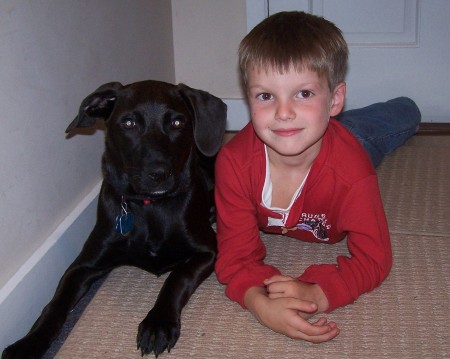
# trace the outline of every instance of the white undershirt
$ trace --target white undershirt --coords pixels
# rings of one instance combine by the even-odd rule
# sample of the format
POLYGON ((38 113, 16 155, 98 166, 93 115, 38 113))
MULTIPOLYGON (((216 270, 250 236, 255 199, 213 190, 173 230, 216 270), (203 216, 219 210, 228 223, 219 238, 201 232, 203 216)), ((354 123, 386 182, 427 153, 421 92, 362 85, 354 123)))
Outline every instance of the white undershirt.
POLYGON ((264 146, 265 150, 266 164, 266 173, 265 180, 262 193, 262 206, 274 212, 281 214, 282 218, 276 218, 268 217, 268 226, 284 226, 289 215, 289 213, 294 203, 300 195, 309 174, 309 171, 302 182, 293 195, 289 204, 287 208, 272 207, 272 183, 270 173, 270 168, 268 155, 266 146, 264 146))

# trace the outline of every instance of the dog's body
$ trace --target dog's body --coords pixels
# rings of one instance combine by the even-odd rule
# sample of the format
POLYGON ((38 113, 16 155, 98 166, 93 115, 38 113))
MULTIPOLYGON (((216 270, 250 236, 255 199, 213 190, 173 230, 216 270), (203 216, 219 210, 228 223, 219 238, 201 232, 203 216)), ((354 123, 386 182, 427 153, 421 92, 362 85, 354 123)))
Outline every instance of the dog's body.
POLYGON ((118 266, 129 265, 138 267, 157 275, 170 271, 155 304, 138 328, 137 344, 143 355, 153 352, 156 356, 174 346, 180 334, 180 314, 193 292, 213 271, 216 252, 215 234, 210 224, 213 172, 211 159, 219 149, 225 129, 226 107, 219 99, 205 92, 182 85, 177 86, 157 81, 144 81, 125 86, 118 83, 104 84, 81 103, 79 114, 69 126, 66 133, 78 127, 91 127, 97 119, 104 119, 107 128, 102 166, 104 178, 99 198, 96 224, 79 255, 63 275, 54 296, 26 336, 3 351, 2 358, 41 358, 65 322, 68 313, 85 293, 93 282, 118 266))

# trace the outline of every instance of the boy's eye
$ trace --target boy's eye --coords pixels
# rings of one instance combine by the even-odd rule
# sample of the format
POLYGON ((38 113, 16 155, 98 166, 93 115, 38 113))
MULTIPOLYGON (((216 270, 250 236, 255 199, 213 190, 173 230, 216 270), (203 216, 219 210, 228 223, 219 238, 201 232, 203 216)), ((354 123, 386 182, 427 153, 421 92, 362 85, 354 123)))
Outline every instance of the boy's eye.
POLYGON ((309 90, 302 90, 298 93, 298 97, 306 99, 307 98, 311 97, 314 94, 309 90))
POLYGON ((271 100, 273 98, 271 94, 269 93, 262 93, 258 95, 257 94, 256 98, 263 101, 271 100))

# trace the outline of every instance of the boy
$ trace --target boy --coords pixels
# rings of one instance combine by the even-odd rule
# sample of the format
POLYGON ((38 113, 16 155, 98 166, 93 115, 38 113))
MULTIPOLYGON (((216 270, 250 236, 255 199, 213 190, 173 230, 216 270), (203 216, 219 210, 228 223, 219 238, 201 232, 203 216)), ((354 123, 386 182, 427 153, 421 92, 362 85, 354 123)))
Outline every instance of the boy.
POLYGON ((354 302, 360 295, 378 287, 389 273, 392 263, 389 233, 374 168, 382 158, 414 134, 420 120, 420 113, 412 100, 402 98, 344 113, 339 122, 334 118, 343 110, 346 88, 344 80, 347 66, 348 48, 339 29, 325 19, 301 12, 283 12, 269 17, 252 30, 242 41, 239 50, 239 61, 251 113, 251 122, 220 151, 216 164, 216 189, 218 256, 215 271, 220 282, 226 284, 226 295, 248 310, 264 325, 289 337, 317 343, 332 339, 340 333, 337 324, 322 317, 315 322, 307 321, 313 316, 354 302), (260 238, 259 230, 284 235, 305 241, 333 244, 346 238, 351 257, 337 257, 337 263, 311 266, 297 278, 288 277, 272 266, 264 264, 265 247, 260 238))

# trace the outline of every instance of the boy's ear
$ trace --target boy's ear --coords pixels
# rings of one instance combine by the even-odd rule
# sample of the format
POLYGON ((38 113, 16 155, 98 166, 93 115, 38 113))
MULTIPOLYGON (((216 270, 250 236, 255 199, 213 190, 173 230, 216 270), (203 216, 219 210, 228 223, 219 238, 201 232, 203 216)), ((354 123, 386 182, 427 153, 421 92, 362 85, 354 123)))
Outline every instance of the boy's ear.
POLYGON ((346 91, 346 83, 344 82, 340 82, 334 89, 332 94, 332 98, 330 110, 330 116, 334 117, 338 115, 343 109, 345 101, 346 91))

